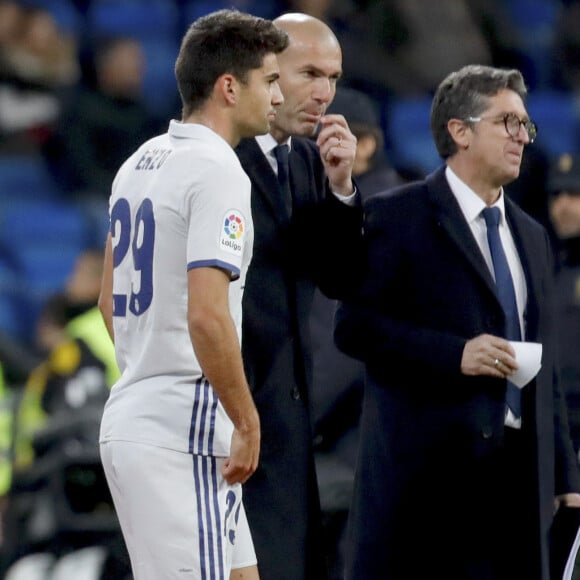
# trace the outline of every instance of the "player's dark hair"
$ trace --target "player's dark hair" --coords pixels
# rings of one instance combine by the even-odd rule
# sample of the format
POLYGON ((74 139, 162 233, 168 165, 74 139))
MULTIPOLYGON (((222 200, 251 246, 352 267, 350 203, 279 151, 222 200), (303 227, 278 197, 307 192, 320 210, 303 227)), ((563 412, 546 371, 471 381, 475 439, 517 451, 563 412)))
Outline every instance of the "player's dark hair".
POLYGON ((230 73, 242 83, 246 83, 249 71, 261 68, 265 56, 270 53, 278 54, 288 46, 288 37, 285 32, 277 28, 271 21, 235 10, 224 9, 199 18, 190 27, 184 36, 175 66, 175 73, 183 107, 184 119, 199 108, 209 97, 216 81, 223 74, 230 73))

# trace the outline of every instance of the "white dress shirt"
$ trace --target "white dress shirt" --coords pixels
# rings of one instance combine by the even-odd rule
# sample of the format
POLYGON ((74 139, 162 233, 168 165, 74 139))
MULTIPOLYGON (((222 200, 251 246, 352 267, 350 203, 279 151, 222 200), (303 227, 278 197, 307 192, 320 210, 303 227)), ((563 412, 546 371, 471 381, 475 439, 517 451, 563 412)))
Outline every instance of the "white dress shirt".
MULTIPOLYGON (((451 168, 446 167, 446 177, 452 192, 456 199, 476 241, 481 251, 492 277, 495 279, 493 263, 487 239, 487 227, 481 211, 487 207, 483 199, 479 196, 455 174, 451 168)), ((499 208, 501 215, 499 226, 499 233, 513 281, 522 340, 525 340, 525 328, 523 315, 527 301, 527 290, 524 272, 512 235, 506 220, 504 195, 503 188, 498 199, 492 206, 499 208)), ((506 425, 516 428, 521 428, 521 419, 516 419, 508 408, 506 420, 506 425)))
MULTIPOLYGON (((279 144, 269 132, 268 134, 256 136, 255 138, 258 144, 276 175, 278 172, 277 161, 274 152, 275 147, 279 144)), ((349 206, 354 206, 356 202, 357 189, 354 186, 353 193, 349 196, 343 196, 334 192, 332 192, 337 199, 349 206)), ((291 151, 291 137, 289 137, 286 143, 291 151)))

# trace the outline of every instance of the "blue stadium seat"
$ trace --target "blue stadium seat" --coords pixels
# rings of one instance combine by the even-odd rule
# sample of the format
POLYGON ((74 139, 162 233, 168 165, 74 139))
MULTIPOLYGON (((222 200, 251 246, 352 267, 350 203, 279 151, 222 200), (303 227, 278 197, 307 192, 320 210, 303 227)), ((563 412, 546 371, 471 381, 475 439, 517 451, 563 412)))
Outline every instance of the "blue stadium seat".
POLYGON ((20 203, 4 209, 0 215, 0 251, 7 261, 15 267, 20 276, 17 294, 13 298, 22 305, 23 312, 18 321, 22 326, 20 334, 25 333, 25 339, 31 339, 35 323, 43 303, 52 293, 62 290, 79 254, 87 247, 89 231, 84 214, 77 208, 62 202, 35 202, 29 201, 20 203))
POLYGON ((24 315, 24 302, 21 297, 22 281, 16 269, 4 257, 0 257, 0 331, 1 331, 19 340, 25 340, 28 329, 24 315))
POLYGON ((29 199, 55 199, 60 195, 60 191, 48 169, 44 160, 40 156, 24 155, 0 155, 0 203, 3 207, 12 200, 29 199))
POLYGON ((179 11, 176 3, 171 0, 93 0, 87 14, 88 31, 95 36, 122 36, 126 35, 141 40, 151 39, 155 38, 168 40, 178 38, 180 30, 180 24, 179 11))
POLYGON ((522 63, 521 68, 528 85, 535 89, 541 89, 549 87, 552 80, 552 70, 555 65, 553 58, 553 51, 555 36, 555 28, 560 8, 560 2, 552 0, 505 0, 504 6, 510 18, 510 28, 513 32, 512 39, 516 50, 521 53, 526 62, 522 63))
POLYGON ((580 152, 580 107, 572 95, 563 92, 543 91, 532 91, 527 100, 527 109, 530 116, 538 126, 538 136, 536 142, 538 146, 551 156, 556 156, 566 152, 580 152))
POLYGON ((78 208, 61 200, 15 200, 14 204, 5 207, 0 216, 0 246, 6 250, 17 252, 22 246, 33 245, 67 245, 76 247, 85 245, 87 240, 87 224, 84 216, 78 208))
POLYGON ((157 119, 180 118, 181 114, 181 103, 178 92, 174 71, 175 62, 179 51, 179 45, 175 39, 168 40, 152 38, 141 41, 145 56, 146 64, 145 73, 143 81, 142 99, 150 114, 157 119))
POLYGON ((165 120, 168 116, 180 116, 180 103, 174 73, 174 67, 179 48, 179 40, 182 27, 180 13, 176 3, 170 0, 94 0, 87 14, 87 27, 92 38, 107 36, 125 36, 134 38, 141 43, 145 56, 145 74, 142 95, 145 104, 154 118, 165 120))
POLYGON ((427 95, 419 97, 395 99, 387 105, 385 116, 386 139, 389 144, 387 152, 390 160, 396 168, 418 171, 424 174, 428 173, 441 165, 442 161, 436 150, 430 130, 430 112, 432 97, 427 95))
POLYGON ((236 8, 242 11, 262 17, 272 19, 282 13, 283 6, 276 0, 193 0, 186 0, 184 7, 184 15, 186 27, 199 17, 219 9, 230 8, 236 8))

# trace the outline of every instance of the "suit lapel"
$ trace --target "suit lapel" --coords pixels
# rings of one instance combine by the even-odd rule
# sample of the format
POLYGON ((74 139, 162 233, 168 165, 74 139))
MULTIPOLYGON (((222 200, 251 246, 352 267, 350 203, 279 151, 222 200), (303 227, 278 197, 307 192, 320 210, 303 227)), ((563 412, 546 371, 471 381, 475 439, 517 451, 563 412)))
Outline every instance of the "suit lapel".
POLYGON ((430 198, 434 206, 438 225, 443 229, 474 270, 480 277, 493 294, 496 295, 495 283, 484 258, 458 203, 450 189, 444 173, 444 167, 427 178, 427 184, 430 198))
POLYGON ((542 295, 541 285, 543 261, 539 259, 529 259, 543 250, 538 248, 531 233, 530 228, 526 226, 518 213, 518 209, 513 202, 506 198, 506 216, 525 276, 527 291, 527 302, 524 313, 525 333, 529 339, 535 336, 537 328, 538 297, 542 295))
MULTIPOLYGON (((493 294, 497 297, 495 283, 486 263, 457 202, 450 189, 443 168, 430 176, 427 180, 430 198, 435 207, 438 223, 453 241, 493 294)), ((535 336, 537 324, 537 300, 541 293, 541 273, 538 268, 542 261, 529 259, 542 249, 538 248, 529 229, 520 217, 518 208, 506 197, 506 217, 515 242, 526 280, 528 298, 523 317, 525 322, 525 335, 530 338, 535 336)))
MULTIPOLYGON (((235 150, 245 171, 252 181, 252 188, 255 195, 260 198, 263 204, 280 223, 287 223, 286 210, 282 205, 282 201, 279 194, 279 187, 277 178, 268 161, 255 139, 243 139, 235 150)), ((292 154, 289 159, 292 160, 292 154)))

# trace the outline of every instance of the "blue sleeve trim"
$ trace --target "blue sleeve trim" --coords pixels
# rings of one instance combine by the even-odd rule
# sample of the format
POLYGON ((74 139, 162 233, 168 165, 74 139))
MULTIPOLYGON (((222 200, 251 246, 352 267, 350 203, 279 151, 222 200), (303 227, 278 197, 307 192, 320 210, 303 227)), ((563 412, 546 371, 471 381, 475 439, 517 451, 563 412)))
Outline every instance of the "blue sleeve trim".
POLYGON ((195 268, 210 267, 216 267, 230 272, 231 280, 237 280, 240 276, 240 270, 238 267, 226 262, 216 259, 210 260, 201 260, 188 263, 187 268, 188 271, 195 268))

